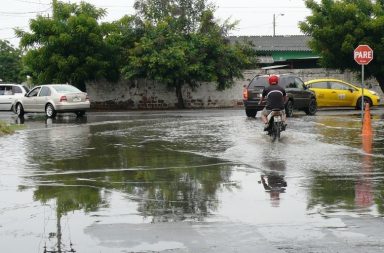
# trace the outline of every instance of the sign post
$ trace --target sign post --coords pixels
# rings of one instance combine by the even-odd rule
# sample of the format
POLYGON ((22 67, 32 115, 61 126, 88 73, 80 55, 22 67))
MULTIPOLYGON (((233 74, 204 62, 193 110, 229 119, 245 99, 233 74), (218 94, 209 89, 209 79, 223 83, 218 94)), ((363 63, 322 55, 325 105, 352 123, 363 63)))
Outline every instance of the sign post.
POLYGON ((354 51, 354 59, 358 64, 362 66, 362 80, 361 84, 362 90, 361 109, 361 114, 362 120, 363 122, 364 102, 364 65, 366 65, 370 63, 372 61, 373 57, 373 50, 367 45, 360 45, 356 47, 354 51))

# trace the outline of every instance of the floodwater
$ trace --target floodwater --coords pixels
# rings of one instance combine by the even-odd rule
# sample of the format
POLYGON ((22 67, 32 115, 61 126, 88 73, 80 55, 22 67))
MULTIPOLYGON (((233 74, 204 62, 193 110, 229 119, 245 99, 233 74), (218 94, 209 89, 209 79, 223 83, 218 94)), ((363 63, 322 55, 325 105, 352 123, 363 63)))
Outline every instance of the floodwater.
POLYGON ((243 110, 174 111, 142 112, 105 112, 89 113, 86 118, 78 119, 71 115, 65 115, 51 121, 40 115, 29 115, 22 121, 11 114, 3 114, 2 118, 23 126, 15 135, 0 137, 1 158, 0 167, 0 243, 2 252, 246 252, 384 252, 384 109, 372 111, 372 136, 361 136, 361 116, 353 111, 325 111, 313 116, 297 113, 295 117, 288 119, 288 126, 279 142, 272 143, 262 130, 260 119, 247 119, 243 110))

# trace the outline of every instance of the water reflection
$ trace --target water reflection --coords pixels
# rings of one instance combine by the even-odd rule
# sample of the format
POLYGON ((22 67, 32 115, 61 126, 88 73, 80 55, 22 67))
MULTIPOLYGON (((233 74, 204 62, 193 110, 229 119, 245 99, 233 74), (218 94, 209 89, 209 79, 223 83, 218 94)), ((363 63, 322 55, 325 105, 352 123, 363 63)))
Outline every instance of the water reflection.
MULTIPOLYGON (((30 135, 26 140, 27 156, 28 164, 25 169, 24 184, 19 186, 19 191, 28 190, 32 185, 34 199, 44 204, 55 203, 57 225, 56 232, 51 235, 58 241, 57 245, 61 245, 61 222, 63 217, 74 211, 82 211, 89 215, 102 209, 109 208, 112 196, 117 192, 125 197, 125 201, 135 203, 135 210, 124 210, 135 216, 139 216, 143 221, 151 223, 185 221, 202 221, 218 208, 219 200, 217 194, 222 187, 231 187, 230 181, 232 164, 217 158, 213 158, 184 151, 181 144, 177 144, 173 141, 164 140, 163 136, 155 128, 145 127, 146 121, 122 122, 110 124, 78 125, 66 124, 66 120, 61 119, 49 123, 53 126, 43 131, 31 131, 30 135)), ((55 247, 56 252, 61 252, 59 248, 55 247)))
POLYGON ((269 193, 270 197, 271 206, 276 207, 280 207, 280 194, 285 192, 287 186, 287 182, 285 180, 284 175, 286 168, 286 161, 279 158, 269 157, 264 158, 262 162, 263 168, 266 169, 261 176, 261 182, 265 190, 265 191, 269 193))
POLYGON ((18 125, 22 125, 27 127, 30 129, 40 128, 41 127, 41 123, 44 122, 46 128, 59 127, 63 126, 64 125, 74 125, 86 124, 88 121, 87 116, 77 117, 72 114, 61 114, 57 116, 54 118, 47 118, 45 115, 36 113, 32 113, 22 116, 14 116, 10 118, 10 123, 13 124, 18 125))
MULTIPOLYGON (((62 114, 64 115, 59 115, 54 118, 50 118, 44 117, 44 119, 46 126, 51 126, 54 124, 83 124, 87 123, 87 116, 75 117, 77 116, 62 114)), ((25 120, 24 121, 25 123, 25 120)))
MULTIPOLYGON (((159 251, 159 243, 167 244, 164 250, 176 251, 183 247, 188 251, 205 252, 208 248, 197 250, 188 246, 206 240, 225 239, 228 234, 239 235, 230 242, 238 241, 239 245, 258 241, 257 231, 269 230, 262 235, 274 243, 287 234, 294 234, 288 239, 294 242, 312 233, 312 239, 327 237, 321 229, 345 225, 336 219, 324 219, 323 214, 353 212, 371 215, 373 208, 383 215, 384 178, 383 157, 384 124, 375 119, 374 124, 375 136, 371 143, 371 150, 365 149, 360 134, 360 120, 354 117, 334 118, 326 116, 292 118, 292 126, 283 142, 271 144, 255 127, 254 121, 245 121, 243 115, 229 119, 225 110, 223 116, 203 118, 199 113, 194 120, 184 116, 154 118, 152 114, 145 117, 121 119, 119 115, 107 122, 89 117, 85 124, 76 122, 74 117, 45 121, 34 116, 25 119, 26 129, 12 137, 8 136, 0 142, 5 154, 13 154, 6 157, 8 169, 2 170, 2 186, 11 197, 17 196, 20 202, 12 199, 1 208, 2 243, 14 244, 11 238, 20 238, 17 228, 36 222, 29 227, 20 229, 30 241, 24 245, 36 245, 37 237, 43 237, 49 249, 61 245, 61 251, 70 250, 72 239, 76 250, 83 252, 159 251), (69 229, 77 235, 68 240, 64 236, 69 229), (247 241, 242 240, 245 234, 257 234, 247 241), (14 226, 7 220, 16 220, 19 226, 14 226), (46 209, 53 213, 48 217, 44 216, 46 209), (173 232, 180 235, 175 241, 173 232), (312 212, 307 209, 322 209, 312 212)), ((44 246, 42 242, 39 246, 40 253, 44 246)))
POLYGON ((361 171, 360 176, 357 181, 355 188, 355 202, 357 206, 362 208, 366 207, 370 207, 373 203, 373 198, 372 175, 372 147, 373 135, 362 135, 362 148, 364 152, 362 159, 362 167, 361 171))
POLYGON ((361 122, 355 117, 350 116, 337 118, 333 117, 319 117, 317 120, 318 125, 316 129, 321 135, 324 140, 330 143, 339 145, 344 144, 351 150, 347 152, 340 152, 328 157, 329 163, 340 164, 344 166, 332 167, 319 167, 312 170, 310 194, 311 197, 308 204, 308 209, 320 208, 329 212, 334 212, 343 210, 347 210, 355 212, 360 212, 364 210, 369 212, 370 208, 375 207, 380 214, 384 215, 383 203, 384 161, 381 151, 383 147, 382 137, 383 127, 380 122, 380 117, 375 114, 372 118, 372 134, 367 136, 361 134, 361 122), (343 123, 338 122, 339 118, 343 123))
POLYGON ((218 200, 216 194, 221 185, 229 181, 231 166, 219 159, 205 157, 171 149, 172 144, 165 141, 153 140, 145 140, 151 133, 141 128, 137 132, 131 124, 112 134, 113 126, 98 125, 94 126, 76 127, 76 132, 74 129, 65 127, 46 132, 44 138, 37 136, 30 141, 30 153, 31 164, 35 164, 35 169, 31 176, 37 186, 34 195, 36 199, 45 203, 52 199, 56 200, 58 212, 62 215, 73 210, 82 210, 86 212, 94 211, 101 207, 108 207, 108 192, 118 191, 125 193, 128 201, 135 201, 138 205, 137 211, 145 218, 150 217, 155 222, 177 221, 186 219, 201 220, 217 207, 218 200), (43 149, 34 148, 42 146, 46 147, 43 149))
POLYGON ((352 145, 359 148, 360 142, 359 138, 361 133, 361 118, 356 115, 343 115, 338 117, 330 116, 321 117, 317 117, 315 121, 318 124, 315 130, 321 137, 325 142, 342 144, 350 146, 352 145))

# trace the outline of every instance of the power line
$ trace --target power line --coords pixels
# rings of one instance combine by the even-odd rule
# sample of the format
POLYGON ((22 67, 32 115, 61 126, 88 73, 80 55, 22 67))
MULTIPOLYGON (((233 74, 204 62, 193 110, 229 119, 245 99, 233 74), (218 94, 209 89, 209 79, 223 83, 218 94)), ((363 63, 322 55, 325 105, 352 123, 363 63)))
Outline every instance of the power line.
POLYGON ((296 6, 273 6, 269 7, 263 6, 259 7, 261 6, 219 6, 218 9, 277 9, 275 8, 284 9, 307 9, 306 7, 296 6))
POLYGON ((134 6, 130 5, 131 6, 125 5, 102 5, 97 7, 102 8, 134 8, 134 6))
MULTIPOLYGON (((241 26, 235 28, 237 29, 250 29, 264 27, 271 27, 273 26, 269 23, 265 23, 267 24, 262 24, 254 26, 241 26)), ((279 25, 279 27, 297 27, 297 25, 293 25, 294 24, 290 25, 279 25)))
POLYGON ((18 38, 17 36, 13 36, 15 37, 5 38, 1 38, 1 40, 10 40, 18 38))
POLYGON ((12 0, 15 1, 24 3, 28 3, 42 5, 50 5, 50 3, 44 3, 31 1, 23 0, 12 0))
POLYGON ((0 28, 0 31, 5 30, 11 30, 17 27, 18 28, 27 28, 30 26, 25 26, 19 27, 21 26, 17 26, 15 27, 6 27, 0 28))
POLYGON ((47 12, 51 10, 51 7, 48 7, 50 8, 41 11, 37 11, 25 12, 6 12, 0 11, 0 14, 7 15, 18 15, 33 14, 42 13, 47 12))

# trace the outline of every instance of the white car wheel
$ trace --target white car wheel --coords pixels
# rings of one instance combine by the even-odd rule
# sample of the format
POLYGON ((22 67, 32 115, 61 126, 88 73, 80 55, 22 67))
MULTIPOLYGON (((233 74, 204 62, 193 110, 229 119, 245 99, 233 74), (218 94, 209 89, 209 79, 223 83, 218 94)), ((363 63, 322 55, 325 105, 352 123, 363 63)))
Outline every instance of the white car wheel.
POLYGON ((24 115, 24 111, 23 107, 19 102, 16 106, 16 107, 15 111, 18 116, 21 117, 24 115))
POLYGON ((45 113, 46 111, 46 116, 49 118, 54 118, 56 115, 56 111, 53 106, 52 104, 47 104, 46 106, 45 113))

